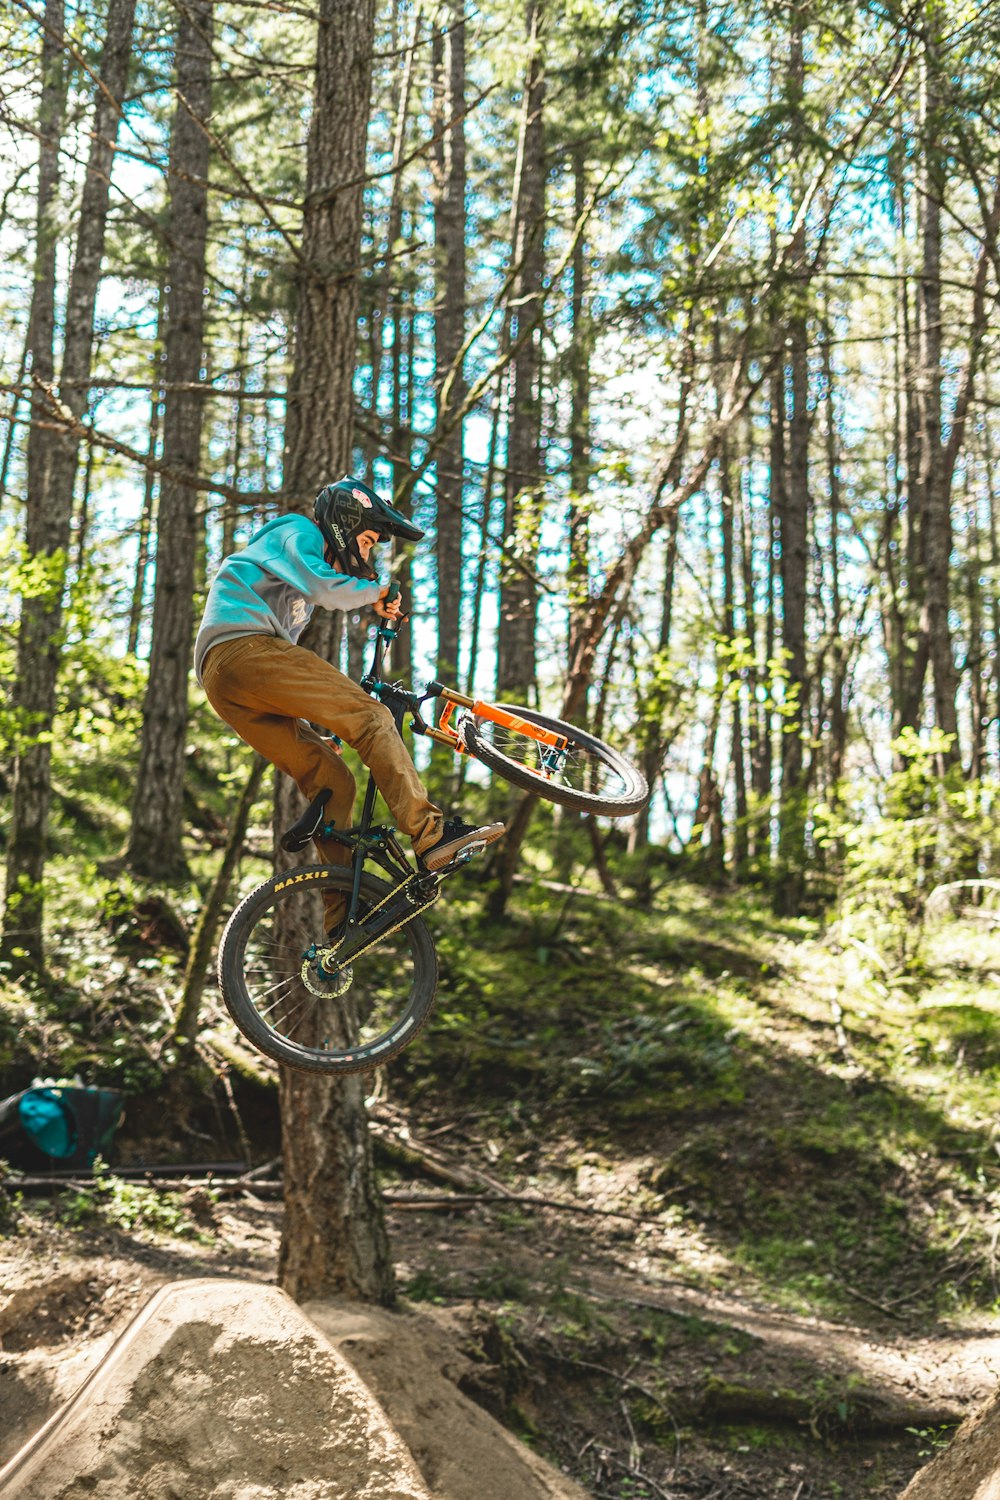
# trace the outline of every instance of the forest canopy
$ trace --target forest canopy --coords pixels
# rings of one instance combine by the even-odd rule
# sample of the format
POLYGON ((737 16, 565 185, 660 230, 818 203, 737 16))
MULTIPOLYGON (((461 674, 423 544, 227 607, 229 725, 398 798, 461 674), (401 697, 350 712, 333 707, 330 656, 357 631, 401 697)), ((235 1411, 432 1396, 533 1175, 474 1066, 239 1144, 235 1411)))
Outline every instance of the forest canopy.
MULTIPOLYGON (((98 756, 113 743, 137 780, 128 858, 137 871, 183 869, 184 768, 201 732, 188 664, 193 627, 215 565, 268 517, 309 506, 338 454, 425 527, 425 541, 392 557, 414 620, 399 667, 587 721, 641 763, 654 795, 627 835, 634 880, 680 861, 707 878, 763 882, 786 913, 861 887, 904 926, 936 884, 992 874, 1000 732, 1000 589, 994 376, 1000 186, 993 94, 998 14, 955 5, 575 4, 393 4, 351 13, 372 42, 323 63, 324 41, 347 15, 339 4, 8 1, 3 10, 0 516, 2 765, 15 805, 8 845, 5 957, 38 965, 51 732, 98 756), (316 374, 335 319, 331 288, 350 286, 355 304, 350 368, 339 395, 316 374), (337 113, 346 97, 367 101, 365 139, 351 140, 337 113), (359 235, 337 237, 357 199, 359 235)), ((366 627, 349 622, 333 648, 358 673, 366 627)))

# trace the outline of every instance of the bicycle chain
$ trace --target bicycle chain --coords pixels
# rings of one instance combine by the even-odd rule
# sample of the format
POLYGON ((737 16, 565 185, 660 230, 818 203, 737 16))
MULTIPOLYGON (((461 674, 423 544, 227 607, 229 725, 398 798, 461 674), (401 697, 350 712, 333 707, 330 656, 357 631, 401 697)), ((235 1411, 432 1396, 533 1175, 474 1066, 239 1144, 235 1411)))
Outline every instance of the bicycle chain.
MULTIPOLYGON (((380 933, 367 944, 351 953, 347 961, 350 964, 406 925, 438 900, 440 893, 440 885, 438 885, 430 899, 415 907, 390 929, 380 933)), ((366 922, 394 898, 406 890, 411 881, 415 881, 417 877, 414 873, 403 884, 394 888, 375 906, 366 915, 366 922)))

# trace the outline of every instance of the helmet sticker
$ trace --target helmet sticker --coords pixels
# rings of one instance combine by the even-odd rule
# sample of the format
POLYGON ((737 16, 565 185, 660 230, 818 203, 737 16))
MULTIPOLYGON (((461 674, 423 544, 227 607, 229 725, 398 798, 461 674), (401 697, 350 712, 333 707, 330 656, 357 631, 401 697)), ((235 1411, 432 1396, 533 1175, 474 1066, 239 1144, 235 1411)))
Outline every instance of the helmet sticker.
POLYGON ((368 496, 358 489, 352 489, 351 493, 353 498, 365 507, 372 508, 372 502, 368 496))

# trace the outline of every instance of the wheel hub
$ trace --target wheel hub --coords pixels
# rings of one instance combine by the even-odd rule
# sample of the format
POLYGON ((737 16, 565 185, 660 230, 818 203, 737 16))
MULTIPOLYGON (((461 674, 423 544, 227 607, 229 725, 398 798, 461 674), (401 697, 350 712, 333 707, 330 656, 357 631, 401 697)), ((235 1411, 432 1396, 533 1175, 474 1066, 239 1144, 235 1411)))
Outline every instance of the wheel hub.
POLYGON ((317 949, 314 944, 304 955, 300 973, 303 985, 312 994, 321 998, 338 998, 349 990, 353 982, 353 969, 351 965, 337 966, 334 948, 317 949))

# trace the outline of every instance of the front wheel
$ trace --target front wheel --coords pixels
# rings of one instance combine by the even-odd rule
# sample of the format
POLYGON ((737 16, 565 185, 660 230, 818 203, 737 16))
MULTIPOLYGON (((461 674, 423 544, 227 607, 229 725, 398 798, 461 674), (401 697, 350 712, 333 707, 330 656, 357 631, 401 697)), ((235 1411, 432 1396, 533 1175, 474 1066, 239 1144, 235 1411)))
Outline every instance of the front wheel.
MULTIPOLYGON (((353 873, 346 867, 309 866, 277 874, 249 894, 233 912, 220 945, 218 973, 223 997, 233 1021, 255 1047, 278 1062, 308 1072, 346 1074, 361 1071, 395 1057, 417 1035, 431 1011, 437 988, 437 960, 430 933, 420 916, 414 916, 345 965, 337 963, 337 946, 325 934, 326 911, 349 897, 353 873)), ((385 882, 365 874, 360 886, 361 917, 385 900, 394 889, 385 882)))
POLYGON ((508 724, 502 724, 484 716, 468 716, 461 721, 465 746, 480 761, 515 786, 568 808, 613 817, 624 817, 641 810, 650 796, 645 779, 618 751, 577 727, 522 707, 502 704, 496 706, 503 714, 516 717, 556 737, 559 743, 548 744, 508 724))

